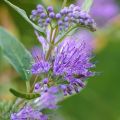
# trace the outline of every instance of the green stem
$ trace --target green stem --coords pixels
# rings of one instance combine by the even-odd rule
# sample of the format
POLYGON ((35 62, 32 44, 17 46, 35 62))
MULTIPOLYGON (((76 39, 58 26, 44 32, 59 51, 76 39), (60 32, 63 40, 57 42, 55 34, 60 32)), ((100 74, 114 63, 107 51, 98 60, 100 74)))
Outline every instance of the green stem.
POLYGON ((62 6, 63 9, 66 5, 67 1, 68 0, 64 0, 62 6))
POLYGON ((30 81, 26 81, 26 87, 28 93, 30 90, 30 81))
POLYGON ((51 44, 48 51, 46 56, 46 60, 48 60, 50 56, 52 51, 54 48, 55 47, 51 44))
POLYGON ((58 26, 56 26, 53 39, 52 42, 52 44, 54 44, 56 36, 57 36, 58 32, 58 26))
POLYGON ((19 101, 17 105, 14 107, 19 107, 20 105, 25 103, 25 99, 21 99, 21 101, 19 101))
POLYGON ((55 43, 55 47, 56 46, 61 42, 62 42, 62 41, 67 35, 69 33, 74 29, 78 27, 76 26, 73 27, 66 32, 58 41, 58 42, 55 43))
POLYGON ((30 93, 32 93, 34 89, 34 87, 36 83, 39 76, 37 75, 35 78, 34 82, 30 90, 30 93))
POLYGON ((53 49, 54 49, 54 42, 58 32, 58 25, 55 29, 55 31, 54 33, 52 28, 51 29, 50 42, 49 50, 48 51, 46 56, 46 60, 48 60, 51 54, 53 49), (53 40, 52 38, 53 36, 53 40), (54 37, 53 35, 54 34, 54 37))
POLYGON ((52 42, 52 40, 53 30, 51 26, 50 38, 50 42, 52 42))

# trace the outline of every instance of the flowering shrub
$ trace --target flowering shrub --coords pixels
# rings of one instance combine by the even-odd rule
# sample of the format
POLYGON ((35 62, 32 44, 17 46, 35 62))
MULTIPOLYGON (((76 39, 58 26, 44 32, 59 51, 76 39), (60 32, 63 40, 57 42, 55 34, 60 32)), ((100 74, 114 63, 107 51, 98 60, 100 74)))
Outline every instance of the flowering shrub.
MULTIPOLYGON (((96 31, 96 26, 94 21, 88 13, 84 10, 83 10, 78 6, 71 4, 70 6, 62 8, 59 13, 55 13, 54 8, 51 6, 45 7, 41 5, 37 5, 37 9, 33 10, 29 20, 27 17, 23 16, 26 20, 30 22, 35 29, 35 33, 39 41, 42 46, 41 48, 34 46, 31 53, 33 59, 26 61, 26 64, 29 63, 31 67, 23 69, 23 64, 21 69, 14 68, 19 72, 25 72, 26 79, 32 75, 36 78, 32 80, 32 86, 28 80, 26 82, 27 89, 27 93, 19 92, 11 88, 10 92, 17 97, 10 111, 10 120, 47 120, 51 119, 50 116, 43 112, 43 110, 50 109, 51 111, 58 108, 58 103, 66 97, 76 93, 79 93, 81 89, 85 87, 87 78, 95 75, 95 73, 90 69, 96 66, 91 62, 92 54, 92 49, 86 41, 74 38, 72 35, 75 31, 81 28, 86 28, 91 31, 96 31), (37 23, 38 25, 37 27, 32 21, 31 23, 30 19, 37 23)), ((4 0, 21 14, 23 15, 20 9, 15 6, 9 2, 4 0)), ((18 61, 15 59, 12 64, 16 64, 18 61)), ((6 55, 10 59, 12 57, 6 55)), ((30 56, 29 54, 29 58, 31 58, 30 56)))

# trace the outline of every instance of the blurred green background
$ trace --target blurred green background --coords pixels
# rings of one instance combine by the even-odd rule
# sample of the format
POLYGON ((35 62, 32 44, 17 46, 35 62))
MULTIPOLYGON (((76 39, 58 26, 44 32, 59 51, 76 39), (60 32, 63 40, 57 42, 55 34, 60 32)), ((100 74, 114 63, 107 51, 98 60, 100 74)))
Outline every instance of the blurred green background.
MULTIPOLYGON (((113 18, 109 23, 110 24, 105 25, 98 29, 96 33, 94 33, 94 40, 93 40, 95 56, 94 61, 97 61, 95 70, 101 74, 95 76, 95 77, 89 79, 89 81, 85 89, 81 91, 82 92, 78 94, 74 96, 73 96, 61 103, 59 110, 58 110, 64 118, 66 120, 120 120, 120 17, 118 12, 118 15, 113 18)), ((0 26, 2 26, 9 30, 15 36, 25 45, 27 49, 31 49, 33 46, 38 44, 38 42, 33 29, 26 21, 11 8, 7 5, 1 0, 0 1, 0 26)), ((20 77, 15 71, 8 63, 2 55, 2 53, 0 53, 0 101, 4 100, 10 100, 12 97, 10 93, 9 92, 9 88, 13 86, 17 88, 17 89, 24 90, 25 88, 24 81, 22 81, 20 77)), ((20 7, 26 11, 29 16, 30 14, 32 9, 34 9, 38 3, 41 3, 46 5, 51 5, 53 4, 57 12, 57 10, 59 10, 62 3, 62 0, 42 0, 44 1, 38 0, 10 0, 11 2, 20 7)), ((115 1, 117 6, 120 7, 119 2, 120 4, 120 1, 114 0, 115 1)), ((68 5, 70 2, 74 2, 76 1, 70 0, 69 1, 68 5)))

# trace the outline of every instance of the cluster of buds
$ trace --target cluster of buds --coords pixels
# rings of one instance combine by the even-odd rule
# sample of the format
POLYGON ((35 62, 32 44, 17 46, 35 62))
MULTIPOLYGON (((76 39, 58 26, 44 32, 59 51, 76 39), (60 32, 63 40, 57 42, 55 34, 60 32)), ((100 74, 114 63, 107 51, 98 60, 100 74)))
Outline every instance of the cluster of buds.
POLYGON ((32 16, 31 14, 30 18, 35 21, 37 20, 38 21, 38 25, 39 25, 44 28, 48 26, 48 24, 50 24, 52 20, 55 16, 55 14, 53 8, 52 6, 51 8, 51 6, 47 8, 47 10, 41 5, 37 5, 37 9, 32 11, 32 16))
POLYGON ((65 8, 61 9, 59 13, 55 13, 55 12, 52 6, 49 6, 46 10, 42 5, 38 5, 36 10, 33 10, 32 12, 31 19, 35 21, 37 21, 40 26, 41 27, 45 28, 49 25, 51 25, 51 27, 54 22, 55 22, 56 26, 57 24, 60 31, 66 30, 70 27, 76 25, 81 26, 79 27, 83 26, 91 30, 91 31, 95 31, 95 29, 96 25, 94 21, 87 12, 83 11, 82 11, 80 7, 72 4, 68 7, 63 7, 65 8))

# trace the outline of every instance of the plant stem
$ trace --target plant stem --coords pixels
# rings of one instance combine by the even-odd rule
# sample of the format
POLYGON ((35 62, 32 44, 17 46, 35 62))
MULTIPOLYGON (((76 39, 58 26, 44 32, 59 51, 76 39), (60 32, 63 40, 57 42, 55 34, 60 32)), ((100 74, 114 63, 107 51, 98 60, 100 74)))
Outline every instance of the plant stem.
POLYGON ((58 32, 58 26, 56 26, 53 39, 52 42, 52 44, 54 44, 56 36, 57 36, 58 32))
POLYGON ((48 51, 46 56, 46 60, 48 60, 50 56, 52 51, 54 48, 55 47, 51 44, 48 51))
POLYGON ((29 92, 32 93, 34 89, 34 87, 36 83, 39 76, 37 75, 35 78, 34 82, 29 92))
POLYGON ((68 0, 64 0, 62 6, 63 9, 66 5, 67 1, 68 0))
POLYGON ((52 42, 52 38, 53 32, 53 28, 51 26, 50 37, 50 42, 52 42))
POLYGON ((25 102, 25 100, 23 98, 16 106, 18 107, 19 106, 25 102))
POLYGON ((26 87, 28 93, 30 90, 30 82, 28 81, 26 81, 26 87))
POLYGON ((54 30, 55 30, 54 33, 52 28, 51 29, 50 42, 49 50, 48 51, 46 56, 46 60, 48 60, 51 54, 53 49, 54 49, 54 42, 58 32, 58 25, 54 30), (54 36, 53 37, 53 35, 54 35, 54 36))
POLYGON ((75 26, 71 28, 58 40, 55 44, 56 47, 60 42, 62 42, 62 41, 67 35, 69 33, 74 29, 78 27, 76 26, 75 26))

